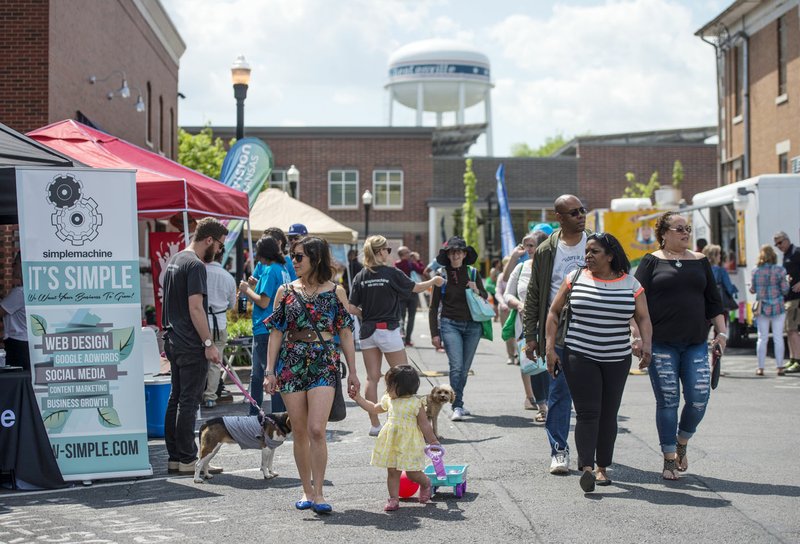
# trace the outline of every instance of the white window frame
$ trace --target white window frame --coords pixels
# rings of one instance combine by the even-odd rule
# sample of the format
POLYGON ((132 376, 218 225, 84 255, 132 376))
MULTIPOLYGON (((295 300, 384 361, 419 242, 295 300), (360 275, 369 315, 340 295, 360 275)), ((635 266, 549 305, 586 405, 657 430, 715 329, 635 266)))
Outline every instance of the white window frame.
POLYGON ((359 182, 359 171, 355 169, 332 169, 328 171, 328 182, 327 186, 328 190, 328 209, 342 210, 353 209, 351 210, 359 209, 360 205, 359 182), (349 204, 335 204, 331 202, 331 197, 332 193, 331 189, 332 183, 331 176, 335 173, 341 173, 343 180, 335 183, 340 184, 344 188, 345 184, 352 183, 344 180, 344 175, 347 173, 355 173, 355 203, 351 205, 349 204))
MULTIPOLYGON (((269 185, 270 188, 277 188, 291 195, 290 186, 288 181, 286 175, 287 170, 283 169, 273 169, 270 174, 269 185), (282 179, 278 180, 273 179, 276 175, 280 175, 282 179)), ((299 182, 298 184, 298 193, 299 191, 299 182)))
POLYGON ((397 169, 381 169, 373 171, 373 177, 372 190, 374 201, 374 209, 395 210, 402 210, 404 201, 404 174, 403 170, 397 169), (396 205, 379 202, 378 197, 379 193, 376 187, 380 184, 390 185, 398 182, 392 182, 388 180, 389 174, 393 173, 400 173, 400 204, 396 205), (379 174, 387 174, 387 180, 378 182, 377 178, 379 174))

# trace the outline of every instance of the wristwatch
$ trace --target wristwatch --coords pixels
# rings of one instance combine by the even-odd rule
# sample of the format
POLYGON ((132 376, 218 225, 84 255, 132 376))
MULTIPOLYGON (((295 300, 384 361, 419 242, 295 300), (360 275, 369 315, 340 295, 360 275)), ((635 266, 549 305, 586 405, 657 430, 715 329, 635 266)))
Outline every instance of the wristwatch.
POLYGON ((205 348, 209 348, 213 346, 213 343, 211 339, 209 338, 208 338, 203 341, 203 345, 205 348))

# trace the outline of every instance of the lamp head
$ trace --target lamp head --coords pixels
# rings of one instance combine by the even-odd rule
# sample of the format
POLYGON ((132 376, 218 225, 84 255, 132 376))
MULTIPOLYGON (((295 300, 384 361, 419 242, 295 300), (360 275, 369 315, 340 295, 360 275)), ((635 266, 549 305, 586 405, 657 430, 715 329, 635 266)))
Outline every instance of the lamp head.
POLYGON ((294 166, 296 165, 291 165, 289 169, 287 170, 286 174, 287 180, 291 183, 295 183, 299 182, 300 175, 299 170, 294 166))
POLYGON ((236 59, 231 68, 232 81, 234 85, 241 84, 246 86, 249 85, 251 69, 244 56, 245 55, 239 55, 236 59))
POLYGON ((362 195, 362 201, 363 205, 368 207, 372 205, 373 201, 373 195, 367 188, 362 195))

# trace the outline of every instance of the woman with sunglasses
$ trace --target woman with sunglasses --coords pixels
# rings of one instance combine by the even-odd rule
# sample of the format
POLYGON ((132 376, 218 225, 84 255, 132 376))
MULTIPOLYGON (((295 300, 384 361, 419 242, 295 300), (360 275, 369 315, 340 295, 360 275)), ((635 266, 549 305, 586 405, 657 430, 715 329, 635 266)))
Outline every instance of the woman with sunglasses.
MULTIPOLYGON (((269 335, 264 322, 272 313, 276 292, 280 286, 292 281, 289 273, 286 268, 283 254, 278 241, 270 236, 264 236, 257 243, 255 249, 255 258, 261 268, 256 284, 252 288, 248 281, 241 281, 239 287, 240 296, 246 297, 253 302, 252 318, 253 332, 252 365, 250 387, 250 394, 260 407, 262 403, 264 390, 264 374, 267 362, 267 355, 269 335)), ((271 405, 271 412, 286 411, 279 395, 273 395, 271 405)), ((259 414, 259 408, 251 404, 249 415, 254 416, 259 414)))
MULTIPOLYGON (((680 473, 688 469, 687 445, 705 414, 710 392, 710 371, 708 353, 708 322, 712 321, 716 335, 711 344, 713 349, 724 350, 727 338, 727 325, 715 279, 708 259, 702 254, 691 251, 691 227, 683 217, 673 212, 666 212, 656 222, 656 237, 660 249, 643 257, 636 273, 636 278, 644 288, 653 329, 652 362, 649 368, 649 374, 656 401, 656 422, 661 450, 664 458, 662 476, 665 480, 677 480, 680 473), (684 406, 678 418, 682 385, 684 406)), ((634 333, 634 354, 638 354, 642 348, 640 335, 634 333)))
MULTIPOLYGON (((419 293, 434 285, 443 285, 443 279, 437 276, 430 280, 416 283, 400 270, 390 265, 391 261, 391 250, 385 237, 378 235, 367 237, 364 246, 364 268, 354 277, 350 297, 350 311, 361 319, 360 338, 362 352, 367 374, 364 398, 372 402, 378 402, 377 388, 383 374, 381 370, 382 358, 385 357, 390 367, 408 364, 403 338, 399 327, 400 317, 400 300, 414 293, 419 293)), ((369 436, 378 436, 382 427, 376 414, 370 414, 371 427, 369 431, 369 436)))
POLYGON ((609 233, 596 233, 588 235, 585 251, 585 268, 569 274, 564 280, 549 309, 546 326, 547 366, 551 376, 559 363, 564 372, 576 411, 575 440, 579 455, 578 466, 583 472, 579 483, 584 492, 592 492, 596 485, 611 485, 606 470, 611 465, 617 433, 617 417, 631 363, 630 322, 632 317, 638 325, 642 338, 639 369, 648 368, 651 355, 651 327, 643 289, 637 280, 629 275, 630 264, 619 241, 609 233), (569 296, 570 314, 563 353, 560 358, 555 348, 559 316, 569 296))
POLYGON ((331 514, 332 507, 324 498, 323 487, 327 462, 326 428, 334 398, 340 354, 332 340, 335 335, 339 335, 341 348, 349 370, 347 374, 348 394, 356 394, 360 388, 355 365, 355 349, 352 331, 352 318, 346 309, 348 304, 343 287, 332 282, 333 271, 328 243, 319 238, 305 236, 292 246, 292 258, 298 279, 287 285, 281 286, 276 293, 274 311, 265 323, 270 336, 264 389, 269 393, 280 391, 291 419, 295 460, 303 489, 302 497, 294 505, 299 510, 311 509, 318 514, 331 514))

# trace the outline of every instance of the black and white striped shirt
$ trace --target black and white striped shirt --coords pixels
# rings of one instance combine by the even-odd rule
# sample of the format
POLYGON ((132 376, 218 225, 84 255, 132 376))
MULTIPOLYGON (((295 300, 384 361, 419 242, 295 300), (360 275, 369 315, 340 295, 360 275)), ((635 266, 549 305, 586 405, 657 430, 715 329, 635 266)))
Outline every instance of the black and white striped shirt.
MULTIPOLYGON (((644 291, 640 284, 634 277, 627 274, 613 280, 602 280, 594 278, 589 271, 584 269, 571 289, 570 301, 572 316, 567 331, 565 343, 569 349, 595 361, 606 362, 619 361, 631 354, 629 322, 635 311, 635 299, 644 291)), ((566 281, 571 282, 575 274, 571 273, 566 281)))

